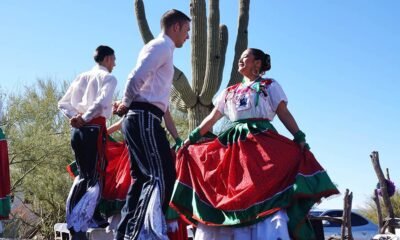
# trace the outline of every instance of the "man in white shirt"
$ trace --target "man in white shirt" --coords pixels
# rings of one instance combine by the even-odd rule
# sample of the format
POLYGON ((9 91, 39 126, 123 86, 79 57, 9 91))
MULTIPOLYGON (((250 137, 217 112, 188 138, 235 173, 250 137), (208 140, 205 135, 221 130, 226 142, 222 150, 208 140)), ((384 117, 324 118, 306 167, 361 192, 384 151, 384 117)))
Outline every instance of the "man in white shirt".
POLYGON ((90 70, 79 75, 71 84, 66 93, 58 103, 59 108, 70 121, 71 129, 71 146, 74 151, 79 173, 72 186, 67 200, 66 209, 67 226, 72 235, 72 239, 86 239, 86 232, 89 227, 106 227, 107 221, 100 214, 97 209, 103 183, 100 172, 104 170, 105 165, 104 152, 106 134, 105 120, 112 116, 112 98, 117 84, 117 80, 111 73, 115 65, 115 57, 114 50, 110 47, 101 45, 95 50, 94 59, 97 64, 90 70))
POLYGON ((175 48, 180 48, 189 37, 190 25, 190 18, 180 11, 174 9, 168 11, 162 16, 161 23, 162 31, 159 36, 145 45, 139 54, 136 66, 129 75, 121 104, 117 105, 116 113, 121 116, 127 114, 122 124, 122 130, 129 150, 131 165, 131 174, 135 181, 130 187, 122 213, 122 218, 119 224, 116 239, 168 239, 166 235, 166 228, 164 215, 168 207, 176 176, 175 169, 166 134, 161 125, 162 117, 164 119, 167 129, 178 143, 180 139, 169 111, 169 100, 172 84, 174 70, 173 61, 173 52, 175 48))

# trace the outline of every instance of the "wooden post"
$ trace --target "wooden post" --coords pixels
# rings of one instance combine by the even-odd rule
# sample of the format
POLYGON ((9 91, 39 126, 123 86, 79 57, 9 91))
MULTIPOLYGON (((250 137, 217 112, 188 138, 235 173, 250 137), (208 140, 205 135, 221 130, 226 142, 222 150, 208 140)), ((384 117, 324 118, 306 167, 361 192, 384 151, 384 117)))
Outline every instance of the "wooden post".
POLYGON ((352 223, 351 218, 352 202, 353 196, 352 192, 350 192, 347 198, 347 207, 345 211, 347 212, 347 226, 348 236, 348 240, 353 240, 352 232, 352 228, 351 223, 352 223))
POLYGON ((374 191, 373 201, 375 202, 377 209, 378 225, 379 229, 379 233, 382 234, 383 234, 383 220, 382 213, 381 209, 380 202, 377 190, 376 188, 374 191))
POLYGON ((387 180, 390 180, 389 170, 390 169, 386 168, 386 176, 387 180))
POLYGON ((342 204, 344 204, 342 216, 342 221, 343 219, 341 226, 341 240, 345 240, 346 238, 346 234, 347 218, 346 210, 347 200, 346 202, 349 190, 347 189, 346 188, 344 199, 344 203, 342 204))
POLYGON ((344 240, 353 240, 352 232, 351 227, 351 218, 352 198, 352 191, 350 194, 348 189, 346 189, 344 200, 344 204, 342 220, 341 231, 341 239, 344 240))
MULTIPOLYGON (((387 186, 385 177, 380 166, 379 159, 379 155, 377 151, 373 151, 370 156, 375 171, 379 180, 380 188, 382 194, 383 202, 385 206, 386 214, 389 218, 389 219, 393 219, 394 217, 394 213, 393 209, 387 190, 387 186)), ((394 234, 396 232, 395 231, 394 227, 390 226, 389 227, 389 232, 394 234)))

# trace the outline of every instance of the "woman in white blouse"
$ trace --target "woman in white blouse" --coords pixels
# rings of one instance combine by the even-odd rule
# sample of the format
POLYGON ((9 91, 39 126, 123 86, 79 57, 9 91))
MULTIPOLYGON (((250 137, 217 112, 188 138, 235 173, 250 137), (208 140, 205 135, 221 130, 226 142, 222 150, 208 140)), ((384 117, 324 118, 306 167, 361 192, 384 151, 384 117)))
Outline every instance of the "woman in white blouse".
POLYGON ((264 73, 270 69, 270 56, 259 49, 249 48, 242 53, 237 69, 243 76, 243 81, 224 90, 218 97, 214 109, 190 135, 184 146, 177 152, 177 179, 171 205, 189 221, 197 227, 195 239, 291 239, 313 239, 314 233, 306 218, 310 208, 323 197, 327 197, 338 192, 325 171, 318 163, 310 151, 303 132, 299 128, 294 118, 287 107, 287 97, 278 82, 272 79, 262 77, 264 73), (220 134, 217 138, 197 143, 213 126, 224 115, 232 122, 232 126, 220 134), (277 133, 271 122, 276 114, 285 126, 294 137, 293 141, 277 133))

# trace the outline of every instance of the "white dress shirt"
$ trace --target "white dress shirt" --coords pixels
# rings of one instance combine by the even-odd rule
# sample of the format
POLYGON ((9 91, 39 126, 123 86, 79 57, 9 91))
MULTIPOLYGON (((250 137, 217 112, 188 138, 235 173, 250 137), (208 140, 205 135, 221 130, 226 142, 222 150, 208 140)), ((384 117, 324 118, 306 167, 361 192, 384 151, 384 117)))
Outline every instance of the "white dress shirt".
POLYGON ((161 109, 164 113, 167 109, 169 104, 169 99, 171 90, 174 71, 173 60, 173 52, 175 48, 174 42, 165 34, 161 33, 158 37, 154 39, 144 46, 139 54, 136 66, 129 75, 126 84, 122 101, 123 105, 129 107, 132 102, 146 102, 154 105, 161 109))
POLYGON ((90 122, 93 118, 101 116, 107 118, 111 117, 112 111, 112 103, 114 91, 117 84, 117 80, 104 66, 96 65, 90 70, 79 75, 72 83, 65 94, 58 103, 58 108, 69 118, 82 113, 82 117, 85 122, 90 122))

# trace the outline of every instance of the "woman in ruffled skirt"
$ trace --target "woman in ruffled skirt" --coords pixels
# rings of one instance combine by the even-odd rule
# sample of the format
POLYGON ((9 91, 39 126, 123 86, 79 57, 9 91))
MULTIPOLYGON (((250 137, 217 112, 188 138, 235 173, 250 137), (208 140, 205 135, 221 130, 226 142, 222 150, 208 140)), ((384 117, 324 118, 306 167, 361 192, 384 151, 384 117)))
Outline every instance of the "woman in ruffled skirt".
POLYGON ((239 61, 238 71, 244 76, 243 81, 224 90, 218 97, 214 109, 190 135, 184 146, 177 152, 177 180, 170 205, 191 223, 197 226, 195 239, 234 239, 239 240, 254 239, 315 239, 311 225, 307 220, 308 213, 312 206, 323 198, 339 193, 327 174, 310 151, 305 139, 305 134, 301 131, 287 107, 287 97, 277 81, 261 77, 270 67, 270 56, 259 49, 250 48, 244 51, 239 61), (232 125, 216 138, 197 143, 223 115, 232 121, 232 125), (279 134, 271 123, 276 114, 286 128, 294 137, 293 141, 279 134))

